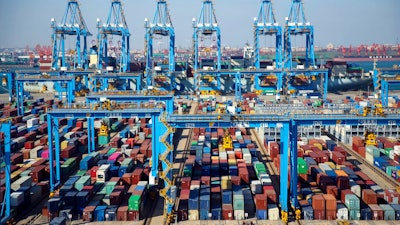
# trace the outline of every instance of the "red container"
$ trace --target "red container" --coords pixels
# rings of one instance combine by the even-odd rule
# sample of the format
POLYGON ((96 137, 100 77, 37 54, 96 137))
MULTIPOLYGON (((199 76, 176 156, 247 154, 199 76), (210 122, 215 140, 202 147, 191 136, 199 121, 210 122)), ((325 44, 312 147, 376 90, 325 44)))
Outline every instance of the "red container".
POLYGON ((256 194, 255 197, 255 201, 256 209, 259 210, 266 210, 267 208, 267 197, 263 194, 256 194))
POLYGON ((358 171, 354 173, 364 181, 372 180, 370 177, 361 171, 358 171))
POLYGON ((325 219, 328 220, 336 220, 337 218, 337 214, 336 210, 326 210, 325 215, 325 219))
POLYGON ((189 177, 185 177, 181 178, 181 188, 182 190, 186 189, 190 189, 191 178, 189 177))
POLYGON ((185 200, 189 199, 190 191, 190 189, 182 189, 180 193, 180 200, 185 200))
POLYGON ((231 204, 223 204, 222 207, 222 219, 225 220, 233 220, 234 218, 233 208, 231 204))
POLYGON ((372 220, 383 220, 384 218, 384 211, 378 206, 380 205, 374 204, 368 204, 369 208, 371 208, 372 214, 372 220))
POLYGON ((92 222, 94 217, 94 211, 96 207, 97 206, 86 206, 83 211, 83 215, 81 216, 84 218, 82 218, 84 222, 92 222))
POLYGON ((36 161, 36 162, 32 164, 32 167, 35 167, 41 165, 45 165, 47 163, 48 159, 45 159, 43 158, 36 161))
POLYGON ((30 174, 32 178, 32 182, 37 183, 41 181, 45 176, 45 171, 46 165, 42 165, 38 166, 32 169, 31 173, 30 174))
POLYGON ((24 159, 24 157, 22 153, 15 153, 11 155, 11 159, 10 159, 13 164, 22 164, 24 159))
POLYGON ((333 185, 331 186, 327 186, 326 189, 326 193, 329 194, 334 195, 336 199, 337 198, 339 197, 339 191, 337 186, 333 186, 333 185))
POLYGON ((325 220, 325 209, 321 210, 315 210, 314 208, 314 220, 325 220))
POLYGON ((241 178, 241 183, 244 184, 250 184, 249 174, 247 168, 248 167, 243 167, 245 168, 240 168, 238 169, 240 180, 241 178))
POLYGON ((231 176, 231 181, 233 185, 241 185, 241 180, 239 176, 231 176))
POLYGON ((128 216, 126 217, 128 217, 127 221, 137 221, 141 218, 140 217, 139 211, 128 211, 128 216))
POLYGON ((125 173, 124 175, 123 173, 122 180, 123 184, 125 185, 129 185, 133 184, 131 182, 132 173, 125 173))
POLYGON ((350 187, 349 178, 347 177, 343 177, 343 176, 341 177, 337 177, 337 187, 342 190, 345 189, 349 189, 350 187))
POLYGON ((341 201, 344 202, 345 202, 345 196, 348 194, 355 194, 349 189, 345 189, 347 190, 341 190, 341 201))
POLYGON ((143 169, 139 168, 137 168, 133 171, 131 179, 131 184, 137 184, 141 179, 143 171, 143 169))
POLYGON ((362 200, 367 204, 377 204, 377 195, 373 190, 369 189, 363 189, 362 192, 362 200))
POLYGON ((211 184, 211 180, 210 176, 202 176, 201 179, 201 185, 210 185, 211 184))
POLYGON ((343 163, 346 159, 344 155, 339 152, 337 152, 333 151, 332 154, 332 161, 336 163, 338 165, 342 165, 343 163))
POLYGON ((110 204, 113 205, 120 205, 121 201, 123 197, 122 191, 113 191, 110 195, 110 204))
POLYGON ((347 167, 353 170, 355 169, 355 167, 351 162, 345 161, 345 163, 344 161, 342 165, 347 167))
POLYGON ((312 207, 314 210, 314 212, 320 210, 326 211, 325 210, 325 200, 322 194, 316 194, 318 195, 313 195, 312 198, 312 207))
POLYGON ((270 190, 265 190, 264 195, 268 196, 267 197, 267 200, 268 204, 277 204, 277 195, 274 189, 270 190))
POLYGON ((332 210, 336 211, 337 209, 336 199, 334 195, 328 194, 324 194, 323 197, 325 200, 325 208, 328 212, 328 210, 332 210))
POLYGON ((352 139, 352 144, 359 145, 357 146, 362 146, 364 143, 363 139, 359 136, 353 136, 352 139))
POLYGON ((35 141, 28 141, 24 143, 25 150, 26 149, 33 149, 35 147, 34 142, 35 141))

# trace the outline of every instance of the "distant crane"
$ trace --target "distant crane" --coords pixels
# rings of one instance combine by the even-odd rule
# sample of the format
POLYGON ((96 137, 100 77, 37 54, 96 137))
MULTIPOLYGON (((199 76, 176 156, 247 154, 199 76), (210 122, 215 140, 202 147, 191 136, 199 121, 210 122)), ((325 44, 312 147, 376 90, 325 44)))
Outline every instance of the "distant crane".
POLYGON ((121 51, 118 68, 120 72, 124 72, 128 71, 130 63, 130 48, 129 43, 130 33, 126 21, 123 9, 120 0, 112 0, 111 5, 106 23, 102 24, 100 19, 97 19, 98 37, 99 48, 98 49, 98 58, 97 69, 103 69, 103 63, 108 63, 107 56, 108 58, 108 41, 109 35, 116 35, 121 36, 121 51))
POLYGON ((150 24, 147 18, 145 20, 145 25, 146 31, 145 38, 146 60, 146 67, 147 85, 152 87, 154 81, 153 72, 154 68, 153 55, 153 40, 156 35, 169 36, 168 64, 168 70, 165 74, 164 68, 160 68, 162 75, 158 75, 164 79, 164 78, 168 77, 170 81, 169 86, 165 88, 171 90, 174 88, 174 76, 173 78, 175 67, 175 31, 172 23, 167 4, 166 0, 157 0, 157 8, 152 22, 150 24))
MULTIPOLYGON (((195 73, 194 71, 195 87, 196 91, 200 91, 200 82, 201 76, 196 72, 199 68, 199 40, 202 41, 204 37, 210 37, 213 35, 217 36, 212 41, 216 41, 217 55, 216 69, 219 71, 221 70, 221 56, 222 58, 221 49, 221 37, 220 28, 217 21, 214 9, 212 0, 203 0, 203 3, 199 19, 198 17, 197 23, 195 18, 192 20, 194 32, 193 30, 193 38, 194 60, 194 67, 195 73)), ((220 76, 218 73, 215 78, 217 82, 216 86, 220 86, 220 76)), ((204 49, 206 53, 210 53, 213 46, 204 49)), ((212 65, 212 66, 214 70, 214 65, 212 65)), ((211 91, 212 95, 214 91, 211 91)))
POLYGON ((286 20, 284 36, 284 52, 285 68, 290 69, 293 67, 292 62, 293 58, 292 53, 292 44, 291 35, 301 35, 306 34, 306 46, 304 67, 309 68, 310 66, 315 67, 314 42, 314 27, 307 21, 304 13, 302 0, 292 0, 291 8, 290 11, 289 16, 286 20))
POLYGON ((260 58, 259 35, 268 35, 272 36, 275 35, 276 44, 275 45, 275 56, 276 68, 279 69, 283 67, 282 62, 282 27, 280 27, 276 21, 272 6, 272 0, 263 0, 259 12, 258 17, 254 19, 254 65, 256 69, 260 69, 260 58))
POLYGON ((77 0, 69 0, 68 5, 62 20, 57 26, 54 18, 51 19, 51 26, 53 29, 52 42, 53 46, 52 61, 52 68, 58 71, 59 67, 59 63, 63 67, 67 66, 66 62, 66 58, 65 41, 66 35, 72 35, 76 36, 75 56, 73 61, 74 65, 73 66, 77 68, 87 69, 88 65, 87 58, 87 36, 91 36, 91 33, 89 32, 84 20, 80 9, 77 0), (81 37, 83 37, 83 50, 81 47, 81 37), (61 62, 59 62, 60 59, 60 53, 61 55, 61 62))

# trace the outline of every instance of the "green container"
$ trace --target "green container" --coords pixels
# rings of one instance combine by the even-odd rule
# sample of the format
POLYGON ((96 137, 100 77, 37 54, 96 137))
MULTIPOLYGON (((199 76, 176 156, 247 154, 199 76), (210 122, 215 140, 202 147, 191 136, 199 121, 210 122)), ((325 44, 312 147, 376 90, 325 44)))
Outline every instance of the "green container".
POLYGON ((233 209, 236 210, 244 210, 244 198, 243 194, 234 194, 233 197, 233 209))
POLYGON ((394 150, 392 149, 394 148, 385 148, 384 151, 385 151, 385 155, 389 157, 390 155, 390 151, 394 150))
POLYGON ((352 194, 347 194, 345 197, 345 204, 349 211, 352 210, 357 210, 359 213, 360 207, 360 201, 358 197, 356 195, 352 194))
POLYGON ((137 195, 131 195, 131 196, 128 201, 128 210, 137 211, 139 211, 140 210, 141 196, 137 195))
POLYGON ((80 191, 84 188, 82 187, 89 185, 91 182, 91 176, 87 175, 83 176, 76 182, 74 186, 76 190, 80 191))
POLYGON ((260 175, 261 174, 266 173, 266 168, 264 164, 260 162, 256 162, 255 164, 254 162, 254 166, 256 174, 259 179, 260 175))
POLYGON ((384 220, 395 220, 395 210, 388 204, 379 204, 379 206, 384 212, 384 220))
POLYGON ((117 148, 110 148, 106 155, 109 156, 116 152, 117 150, 117 148))
POLYGON ((87 175, 86 174, 87 171, 83 170, 79 170, 76 174, 76 175, 81 176, 87 175))
POLYGON ((41 114, 39 118, 41 122, 47 121, 47 114, 41 114))
POLYGON ((107 182, 105 186, 106 195, 110 195, 114 189, 115 185, 116 187, 117 182, 107 182))
POLYGON ((307 174, 308 168, 308 166, 305 160, 304 159, 299 157, 298 159, 297 157, 297 163, 298 173, 301 174, 307 174))
POLYGON ((391 177, 392 175, 392 171, 397 169, 395 168, 397 167, 391 166, 387 166, 386 169, 386 174, 391 177))
POLYGON ((185 165, 184 170, 183 172, 185 177, 191 177, 192 175, 192 166, 190 165, 185 165))
POLYGON ((104 145, 109 144, 110 138, 110 136, 108 135, 101 135, 99 136, 98 137, 98 144, 100 145, 104 145))
POLYGON ((192 146, 194 146, 198 145, 198 141, 196 140, 192 140, 191 143, 192 146))
POLYGON ((358 210, 349 210, 349 220, 359 220, 360 218, 360 211, 358 210))

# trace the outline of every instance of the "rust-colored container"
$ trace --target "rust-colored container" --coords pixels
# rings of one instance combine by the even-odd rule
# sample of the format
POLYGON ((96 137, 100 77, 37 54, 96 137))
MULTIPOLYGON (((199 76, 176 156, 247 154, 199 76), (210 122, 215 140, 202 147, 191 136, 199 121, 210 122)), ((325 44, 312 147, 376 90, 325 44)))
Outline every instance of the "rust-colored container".
POLYGON ((346 190, 341 190, 341 201, 344 202, 345 202, 345 196, 348 194, 355 194, 349 189, 344 189, 346 190))
POLYGON ((222 219, 225 220, 233 220, 234 218, 233 208, 231 204, 223 204, 222 207, 222 219))
POLYGON ((94 217, 94 211, 96 207, 97 206, 86 206, 83 211, 82 218, 84 222, 92 222, 94 217))
POLYGON ((363 189, 362 192, 362 200, 367 204, 377 204, 377 195, 373 190, 369 189, 363 189))
POLYGON ((339 152, 337 152, 333 151, 332 154, 332 161, 336 163, 338 165, 342 165, 343 163, 346 159, 344 155, 339 152))
POLYGON ((263 193, 267 196, 267 200, 268 204, 277 204, 277 195, 274 189, 269 189, 271 190, 264 190, 265 192, 263 193))
POLYGON ((133 171, 131 179, 131 184, 137 184, 141 179, 143 171, 143 169, 139 168, 137 168, 133 171))
POLYGON ((140 216, 139 211, 128 211, 128 216, 126 217, 128 217, 127 221, 138 221, 140 220, 140 216))
POLYGON ((241 182, 241 184, 248 184, 246 185, 250 184, 249 174, 247 168, 248 167, 243 167, 245 168, 239 168, 239 170, 238 171, 241 182))
POLYGON ((128 221, 128 206, 123 205, 125 206, 120 206, 117 210, 117 221, 128 221))
POLYGON ((325 220, 325 209, 321 210, 318 210, 314 209, 314 220, 325 220))
POLYGON ((231 181, 233 185, 241 185, 241 180, 239 176, 231 176, 231 181))
POLYGON ((335 196, 331 194, 324 194, 323 197, 325 200, 325 208, 328 212, 328 210, 332 210, 336 211, 337 207, 336 200, 335 196))
POLYGON ((37 183, 41 181, 45 176, 45 170, 46 166, 45 165, 41 165, 39 166, 35 166, 37 167, 33 168, 30 174, 32 178, 32 182, 37 183))
POLYGON ((266 196, 263 194, 256 194, 255 197, 255 201, 256 209, 259 210, 266 210, 267 208, 267 196, 266 196))
POLYGON ((339 191, 337 186, 331 185, 329 186, 327 186, 326 189, 326 193, 329 194, 334 195, 336 199, 337 198, 339 197, 339 191))
POLYGON ((210 176, 202 176, 201 179, 201 185, 210 185, 211 184, 211 180, 210 176))
POLYGON ((336 220, 337 218, 337 214, 336 210, 326 210, 325 215, 325 219, 328 220, 336 220))
POLYGON ((320 210, 326 211, 325 210, 325 200, 322 194, 317 194, 312 196, 312 207, 314 210, 314 212, 320 210))
POLYGON ((372 220, 383 220, 384 218, 384 211, 378 206, 380 205, 374 204, 371 204, 367 205, 371 208, 372 214, 372 220))

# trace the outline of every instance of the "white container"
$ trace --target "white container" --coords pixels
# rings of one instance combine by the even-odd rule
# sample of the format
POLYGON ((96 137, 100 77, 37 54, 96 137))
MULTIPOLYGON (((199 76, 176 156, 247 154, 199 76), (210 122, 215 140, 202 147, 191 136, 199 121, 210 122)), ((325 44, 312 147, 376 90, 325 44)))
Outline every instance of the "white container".
POLYGON ((189 210, 188 215, 188 220, 194 221, 195 220, 199 220, 199 214, 198 210, 189 210))
POLYGON ((344 204, 337 204, 337 219, 340 220, 348 220, 348 210, 344 204))
POLYGON ((39 118, 30 118, 32 119, 28 119, 27 122, 27 128, 30 128, 36 125, 39 125, 39 118))
POLYGON ((68 140, 73 138, 77 135, 73 132, 69 132, 65 134, 64 137, 68 140))
POLYGON ((261 181, 257 180, 252 180, 251 183, 251 190, 253 194, 262 194, 263 190, 262 191, 262 186, 261 181))
POLYGON ((279 213, 279 209, 276 204, 268 204, 267 209, 268 207, 268 219, 271 220, 280 220, 279 213))
POLYGON ((106 182, 108 178, 107 175, 107 173, 110 167, 110 164, 104 164, 100 166, 96 172, 96 182, 106 182))
POLYGON ((11 207, 16 207, 23 203, 24 199, 24 193, 22 192, 13 192, 13 194, 12 192, 10 196, 11 198, 11 203, 10 201, 11 207))
POLYGON ((243 210, 234 210, 234 216, 235 220, 241 220, 245 219, 245 211, 243 210))
POLYGON ((353 180, 350 180, 350 188, 352 192, 360 198, 361 198, 361 189, 360 185, 356 184, 353 180))
POLYGON ((200 185, 191 184, 190 186, 190 190, 200 189, 200 185))
POLYGON ((17 191, 20 187, 31 186, 32 182, 32 178, 29 176, 24 176, 20 178, 11 184, 11 188, 13 191, 17 191))
POLYGON ((374 162, 374 156, 371 154, 367 152, 366 153, 365 158, 368 163, 373 164, 374 162))
POLYGON ((102 198, 102 202, 106 205, 110 205, 110 197, 111 196, 107 195, 102 198))
POLYGON ((38 157, 38 152, 43 149, 43 146, 38 146, 34 147, 34 148, 30 150, 30 158, 33 159, 37 159, 38 157))
POLYGON ((323 163, 319 163, 319 165, 318 165, 321 170, 325 173, 327 172, 325 171, 330 171, 333 169, 327 164, 323 163))

